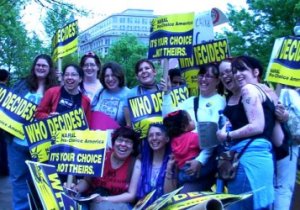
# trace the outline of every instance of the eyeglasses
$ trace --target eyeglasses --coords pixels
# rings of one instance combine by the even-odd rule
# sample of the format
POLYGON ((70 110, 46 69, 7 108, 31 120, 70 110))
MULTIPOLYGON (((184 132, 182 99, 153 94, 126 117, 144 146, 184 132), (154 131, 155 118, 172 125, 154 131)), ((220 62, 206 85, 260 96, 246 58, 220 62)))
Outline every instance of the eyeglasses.
POLYGON ((70 74, 65 74, 62 76, 67 77, 76 77, 80 75, 77 73, 72 73, 70 74))
POLYGON ((93 68, 96 67, 96 64, 92 63, 87 63, 83 65, 83 68, 88 68, 89 67, 93 68))
POLYGON ((121 137, 117 138, 115 141, 116 143, 120 143, 120 145, 123 141, 126 145, 132 146, 133 144, 132 140, 127 139, 123 138, 119 138, 121 137))
POLYGON ((36 67, 43 68, 44 69, 50 67, 48 65, 42 64, 36 64, 36 67))
POLYGON ((200 80, 201 80, 205 78, 207 80, 211 80, 217 77, 215 77, 215 76, 207 74, 203 74, 198 76, 200 80))
POLYGON ((220 71, 219 77, 228 76, 232 75, 233 74, 232 70, 228 69, 226 70, 225 70, 221 72, 220 71))

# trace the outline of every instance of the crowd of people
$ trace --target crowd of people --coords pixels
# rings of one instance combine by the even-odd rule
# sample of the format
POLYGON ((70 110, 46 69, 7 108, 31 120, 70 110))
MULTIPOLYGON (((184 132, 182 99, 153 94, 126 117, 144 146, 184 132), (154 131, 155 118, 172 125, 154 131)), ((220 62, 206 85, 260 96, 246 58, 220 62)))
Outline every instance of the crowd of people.
MULTIPOLYGON (((288 113, 273 90, 261 82, 263 68, 258 60, 249 56, 241 56, 234 58, 228 58, 217 64, 213 63, 200 66, 198 76, 199 95, 190 97, 173 108, 170 92, 174 87, 185 84, 179 69, 170 69, 168 80, 156 78, 157 72, 154 65, 150 60, 144 59, 137 61, 134 71, 139 84, 130 90, 127 86, 122 65, 115 62, 108 62, 102 66, 99 57, 94 53, 88 53, 82 57, 79 65, 75 64, 66 65, 62 72, 62 85, 57 83, 55 72, 51 58, 43 54, 36 57, 28 76, 15 84, 10 90, 38 104, 35 115, 37 120, 61 114, 67 110, 82 106, 88 122, 90 123, 93 110, 103 112, 121 125, 112 132, 112 147, 107 149, 103 177, 85 177, 72 184, 72 188, 82 194, 100 193, 101 194, 89 203, 82 204, 88 209, 131 209, 134 203, 152 191, 156 190, 149 203, 183 185, 181 193, 200 191, 210 191, 216 182, 217 172, 216 156, 226 143, 226 150, 240 152, 247 144, 247 148, 241 157, 235 178, 225 182, 229 193, 236 194, 253 192, 253 196, 230 206, 229 210, 240 209, 289 209, 295 180, 295 175, 288 189, 279 189, 275 182, 277 176, 284 180, 273 148, 279 148, 286 137, 281 123, 288 121, 288 113), (131 128, 128 98, 156 92, 164 91, 162 106, 163 123, 150 124, 146 139, 140 139, 138 133, 131 128), (218 123, 220 110, 228 119, 223 128, 218 129, 215 134, 220 142, 219 146, 202 149, 197 125, 202 122, 218 123), (277 196, 283 193, 286 197, 277 196)), ((25 160, 31 159, 26 140, 7 135, 6 139, 10 181, 13 189, 13 209, 29 209, 27 197, 28 190, 27 181, 31 179, 25 160)), ((293 151, 292 159, 285 159, 284 166, 295 165, 298 157, 297 147, 293 151)), ((299 95, 299 89, 287 88, 299 95)), ((291 173, 296 174, 296 168, 292 167, 291 173)), ((281 183, 288 185, 285 181, 281 183)))

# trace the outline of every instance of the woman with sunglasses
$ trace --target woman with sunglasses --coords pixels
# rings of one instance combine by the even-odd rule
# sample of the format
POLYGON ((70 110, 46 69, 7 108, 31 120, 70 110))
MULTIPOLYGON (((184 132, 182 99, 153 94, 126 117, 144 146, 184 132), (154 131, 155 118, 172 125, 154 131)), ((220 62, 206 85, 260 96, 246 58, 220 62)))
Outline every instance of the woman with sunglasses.
POLYGON ((227 182, 228 191, 234 194, 238 194, 253 191, 253 197, 247 199, 237 203, 229 207, 230 210, 241 209, 269 209, 274 199, 274 189, 273 185, 274 171, 274 166, 272 152, 272 140, 275 145, 280 145, 284 135, 279 124, 275 118, 275 105, 277 102, 273 91, 264 85, 259 83, 263 70, 259 61, 252 57, 246 56, 239 56, 232 61, 226 62, 222 62, 220 66, 221 78, 227 88, 232 91, 232 95, 229 96, 228 103, 224 111, 224 115, 230 120, 232 131, 226 131, 225 127, 217 133, 218 137, 221 141, 225 141, 230 145, 229 149, 235 151, 239 152, 249 143, 250 143, 240 159, 236 177, 234 179, 227 182), (232 67, 232 74, 230 71, 230 63, 232 67))
POLYGON ((80 66, 83 70, 84 74, 83 78, 83 82, 81 83, 80 88, 83 94, 88 96, 90 100, 91 101, 92 101, 96 93, 100 91, 103 87, 99 80, 99 78, 101 67, 101 62, 99 58, 96 54, 92 52, 88 52, 82 57, 80 62, 80 66))

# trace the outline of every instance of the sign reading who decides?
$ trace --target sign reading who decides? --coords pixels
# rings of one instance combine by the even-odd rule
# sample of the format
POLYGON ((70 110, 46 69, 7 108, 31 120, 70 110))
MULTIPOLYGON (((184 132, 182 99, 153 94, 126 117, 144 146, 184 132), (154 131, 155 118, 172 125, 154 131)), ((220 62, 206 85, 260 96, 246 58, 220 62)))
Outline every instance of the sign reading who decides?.
POLYGON ((34 117, 35 110, 37 105, 26 99, 12 92, 8 89, 4 87, 0 87, 0 128, 19 138, 20 139, 24 139, 24 136, 23 125, 29 123, 33 121, 34 117))
POLYGON ((59 29, 58 29, 52 39, 52 57, 55 62, 58 58, 61 58, 72 53, 76 51, 78 47, 78 21, 76 20, 59 29))
POLYGON ((30 152, 33 159, 42 162, 49 160, 49 149, 53 142, 53 138, 58 134, 58 131, 65 130, 83 130, 88 129, 88 126, 84 112, 82 108, 77 108, 67 112, 38 121, 25 125, 24 128, 25 136, 28 142, 30 152))

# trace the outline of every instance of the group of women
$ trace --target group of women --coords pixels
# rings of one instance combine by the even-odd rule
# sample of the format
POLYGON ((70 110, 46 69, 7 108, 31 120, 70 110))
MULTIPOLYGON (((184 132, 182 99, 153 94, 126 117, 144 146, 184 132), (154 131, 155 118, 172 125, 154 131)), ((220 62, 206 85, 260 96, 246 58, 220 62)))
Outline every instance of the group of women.
MULTIPOLYGON (((171 97, 168 93, 171 87, 166 80, 156 81, 156 71, 152 62, 145 59, 139 60, 134 68, 139 85, 129 90, 125 84, 125 77, 122 68, 118 63, 112 62, 104 64, 101 71, 101 62, 95 53, 88 53, 81 58, 80 66, 74 64, 68 65, 62 71, 63 85, 57 86, 51 58, 46 55, 40 55, 34 60, 30 75, 16 84, 11 90, 38 104, 35 117, 41 119, 56 115, 73 108, 82 107, 89 123, 91 119, 91 111, 100 111, 106 114, 119 123, 121 127, 115 130, 112 135, 112 148, 107 152, 103 177, 85 178, 72 187, 80 193, 88 192, 101 194, 90 203, 90 209, 100 209, 111 208, 114 204, 116 209, 131 209, 130 204, 143 197, 155 189, 156 191, 150 202, 164 194, 177 188, 181 183, 184 187, 182 192, 199 191, 209 190, 213 184, 216 171, 215 153, 214 148, 203 148, 197 149, 197 154, 192 156, 181 163, 183 172, 190 176, 195 176, 192 182, 188 181, 178 182, 177 158, 173 155, 174 150, 170 133, 166 124, 154 124, 150 125, 146 139, 139 146, 139 135, 129 127, 131 124, 129 115, 127 98, 158 91, 165 91, 162 107, 163 116, 174 116, 174 110, 170 104, 171 97)), ((226 125, 216 134, 220 141, 227 141, 230 145, 230 150, 241 151, 248 141, 253 140, 241 158, 236 178, 227 183, 229 193, 242 193, 250 191, 254 192, 253 197, 231 206, 231 209, 268 209, 274 201, 274 189, 273 185, 274 169, 272 151, 272 145, 280 145, 283 138, 283 133, 278 120, 286 120, 287 116, 285 110, 277 105, 278 100, 270 88, 258 82, 262 74, 262 67, 256 59, 246 56, 241 56, 234 59, 227 59, 218 64, 201 65, 198 76, 198 82, 200 93, 198 97, 191 97, 178 105, 177 110, 185 110, 189 120, 195 125, 199 122, 208 121, 217 123, 219 118, 219 111, 223 110, 231 125, 231 132, 225 129, 226 125), (227 93, 227 101, 223 95, 223 85, 227 93)), ((13 201, 14 209, 29 209, 26 195, 28 191, 26 181, 30 176, 24 161, 30 159, 27 142, 13 137, 8 142, 8 156, 11 182, 13 187, 13 201)), ((195 126, 185 131, 197 133, 195 126)))

